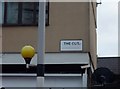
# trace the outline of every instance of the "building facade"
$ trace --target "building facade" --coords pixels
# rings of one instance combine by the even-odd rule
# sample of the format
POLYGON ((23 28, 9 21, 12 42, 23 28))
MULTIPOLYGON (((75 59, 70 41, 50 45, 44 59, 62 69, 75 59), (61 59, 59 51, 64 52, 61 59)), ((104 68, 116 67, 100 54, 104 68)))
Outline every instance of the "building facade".
MULTIPOLYGON (((97 61, 96 34, 96 29, 97 25, 96 20, 96 2, 50 2, 46 4, 46 19, 45 40, 45 71, 46 69, 45 86, 48 87, 62 87, 60 86, 66 87, 70 86, 71 87, 83 87, 88 85, 87 74, 84 76, 80 75, 85 73, 86 67, 82 69, 82 67, 82 66, 86 65, 90 67, 93 72, 95 68, 96 70, 97 61), (58 82, 55 86, 53 80, 55 80, 58 82), (63 80, 67 83, 61 84, 61 83, 63 80), (70 79, 74 79, 74 84, 72 80, 70 79), (81 73, 81 70, 85 71, 81 73), (60 69, 64 69, 65 70, 60 70, 60 69), (59 69, 55 69, 55 67, 57 68, 59 69)), ((3 11, 2 16, 3 16, 2 21, 2 62, 4 75, 3 78, 3 86, 13 86, 15 85, 6 81, 13 79, 15 82, 17 77, 18 78, 19 71, 13 68, 13 67, 18 66, 23 66, 25 62, 24 61, 20 54, 21 50, 22 47, 26 45, 31 45, 35 48, 36 52, 36 56, 32 59, 31 64, 35 66, 37 65, 37 59, 38 35, 38 6, 39 4, 35 2, 34 3, 26 2, 2 2, 3 9, 1 10, 3 11), (15 76, 13 71, 12 73, 7 70, 7 69, 11 68, 15 71, 17 71, 15 76)), ((26 77, 26 81, 32 80, 33 86, 36 86, 35 82, 36 78, 33 73, 34 77, 26 77)), ((27 72, 26 74, 32 73, 33 72, 27 72)), ((26 76, 30 76, 31 75, 26 75, 26 76)), ((23 76, 25 77, 25 75, 21 75, 23 76)), ((21 86, 23 85, 19 85, 17 86, 21 86)))
POLYGON ((98 62, 96 63, 98 63, 97 67, 99 68, 100 67, 105 67, 111 70, 114 74, 119 75, 120 73, 120 65, 119 67, 120 63, 119 59, 120 59, 119 57, 98 57, 98 62))

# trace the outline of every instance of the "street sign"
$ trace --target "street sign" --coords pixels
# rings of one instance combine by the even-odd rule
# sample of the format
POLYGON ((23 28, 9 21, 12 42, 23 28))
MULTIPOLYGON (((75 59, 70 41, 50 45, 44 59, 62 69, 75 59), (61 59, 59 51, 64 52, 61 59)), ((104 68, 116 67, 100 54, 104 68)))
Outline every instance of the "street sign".
POLYGON ((60 45, 60 50, 63 51, 82 51, 82 40, 61 40, 60 45))

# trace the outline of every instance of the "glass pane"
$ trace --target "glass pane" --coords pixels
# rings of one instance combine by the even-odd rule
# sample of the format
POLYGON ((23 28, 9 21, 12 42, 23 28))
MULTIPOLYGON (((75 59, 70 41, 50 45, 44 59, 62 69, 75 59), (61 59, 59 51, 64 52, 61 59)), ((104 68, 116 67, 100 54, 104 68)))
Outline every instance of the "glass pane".
POLYGON ((0 2, 0 14, 1 12, 0 17, 0 24, 4 23, 3 22, 3 17, 2 19, 3 13, 3 9, 4 11, 3 6, 3 4, 4 3, 0 2))
POLYGON ((23 10, 22 15, 22 24, 32 24, 33 22, 33 17, 34 7, 34 3, 30 2, 25 2, 24 1, 23 6, 22 10, 23 8, 22 12, 23 10))
POLYGON ((18 22, 18 3, 16 2, 8 2, 7 5, 7 24, 17 24, 18 22))
POLYGON ((39 3, 37 3, 36 10, 36 21, 35 19, 36 22, 34 23, 38 23, 38 19, 39 9, 39 3))
POLYGON ((2 2, 2 25, 4 22, 4 2, 2 2))
MULTIPOLYGON (((48 14, 49 12, 48 7, 48 3, 46 3, 46 17, 45 15, 46 25, 48 22, 48 14)), ((37 4, 37 10, 36 8, 37 12, 36 19, 36 23, 38 23, 38 14, 39 8, 39 4, 37 4)))

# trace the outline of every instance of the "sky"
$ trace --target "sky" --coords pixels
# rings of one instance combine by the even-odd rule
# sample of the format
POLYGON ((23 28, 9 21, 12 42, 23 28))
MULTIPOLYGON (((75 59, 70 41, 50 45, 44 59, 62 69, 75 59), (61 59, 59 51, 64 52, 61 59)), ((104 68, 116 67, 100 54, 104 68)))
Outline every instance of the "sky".
MULTIPOLYGON (((97 42, 98 46, 97 44, 97 53, 99 57, 112 57, 110 56, 114 57, 118 56, 118 3, 120 0, 101 0, 102 2, 102 4, 97 7, 97 40, 98 38, 97 42)), ((98 0, 99 3, 100 0, 98 0)))

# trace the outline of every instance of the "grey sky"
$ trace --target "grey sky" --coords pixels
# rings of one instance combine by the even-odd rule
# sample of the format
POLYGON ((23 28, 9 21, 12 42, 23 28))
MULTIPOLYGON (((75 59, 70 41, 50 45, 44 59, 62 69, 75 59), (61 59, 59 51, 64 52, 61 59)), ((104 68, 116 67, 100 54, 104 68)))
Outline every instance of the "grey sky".
POLYGON ((97 15, 98 13, 97 19, 98 23, 97 21, 98 26, 97 30, 98 42, 97 41, 98 45, 98 50, 97 48, 98 52, 98 56, 118 56, 118 1, 120 0, 102 0, 102 4, 97 7, 98 12, 97 15))

